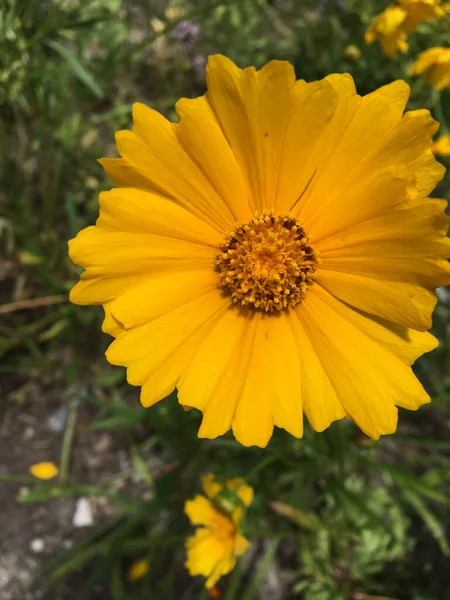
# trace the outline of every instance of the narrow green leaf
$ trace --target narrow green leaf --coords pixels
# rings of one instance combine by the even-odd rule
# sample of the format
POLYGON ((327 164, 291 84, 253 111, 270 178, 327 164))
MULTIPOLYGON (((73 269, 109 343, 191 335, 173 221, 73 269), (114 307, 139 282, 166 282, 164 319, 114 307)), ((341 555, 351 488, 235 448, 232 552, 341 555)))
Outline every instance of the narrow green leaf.
POLYGON ((90 73, 86 69, 75 55, 63 45, 53 40, 45 39, 44 43, 58 53, 61 57, 65 59, 68 65, 72 71, 87 88, 98 98, 103 98, 104 94, 101 88, 90 73))
POLYGON ((439 545, 442 552, 447 556, 450 554, 450 548, 445 534, 444 529, 435 515, 430 510, 420 496, 408 490, 403 490, 402 492, 405 500, 412 506, 423 521, 439 545))
POLYGON ((252 580, 249 584, 240 600, 253 600, 257 595, 262 581, 266 573, 267 568, 275 553, 280 542, 280 540, 271 540, 268 544, 264 557, 260 561, 259 566, 252 580))

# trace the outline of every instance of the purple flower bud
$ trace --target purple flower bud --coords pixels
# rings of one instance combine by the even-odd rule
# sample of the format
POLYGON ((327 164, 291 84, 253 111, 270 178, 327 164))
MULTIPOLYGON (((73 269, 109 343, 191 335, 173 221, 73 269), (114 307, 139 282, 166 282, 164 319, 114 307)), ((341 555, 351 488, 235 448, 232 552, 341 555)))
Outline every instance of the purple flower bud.
POLYGON ((196 23, 189 20, 181 20, 172 31, 171 36, 175 39, 184 43, 190 44, 195 41, 198 37, 200 33, 200 26, 196 23))
POLYGON ((206 59, 204 55, 197 55, 193 57, 191 65, 195 73, 200 76, 204 76, 206 65, 206 59))

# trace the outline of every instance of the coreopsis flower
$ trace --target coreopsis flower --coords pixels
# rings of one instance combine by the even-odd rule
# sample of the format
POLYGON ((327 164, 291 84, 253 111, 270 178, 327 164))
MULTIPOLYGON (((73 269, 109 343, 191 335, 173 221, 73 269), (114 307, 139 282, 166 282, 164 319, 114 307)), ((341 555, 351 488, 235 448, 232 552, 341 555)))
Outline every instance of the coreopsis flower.
POLYGON ((375 17, 367 30, 365 34, 365 40, 367 44, 373 44, 378 38, 383 53, 392 58, 396 58, 399 51, 405 53, 408 49, 407 37, 404 26, 405 21, 407 17, 407 12, 399 6, 393 6, 388 7, 381 13, 375 17))
POLYGON ((446 88, 450 87, 450 47, 434 47, 422 52, 410 69, 409 74, 414 76, 421 75, 434 87, 440 91, 446 88))
POLYGON ((440 18, 444 15, 444 11, 441 5, 441 0, 397 0, 400 7, 406 11, 406 17, 403 26, 406 31, 415 31, 419 24, 429 21, 433 19, 440 18))
POLYGON ((202 477, 202 486, 206 496, 199 495, 185 503, 185 511, 192 524, 198 526, 195 534, 186 540, 187 559, 186 566, 191 576, 203 575, 206 580, 205 584, 208 589, 213 588, 219 579, 230 572, 234 567, 237 557, 243 554, 249 546, 249 542, 240 532, 240 522, 247 507, 251 504, 253 497, 253 489, 240 478, 229 480, 223 485, 214 479, 213 474, 202 477))
POLYGON ((432 145, 432 153, 443 156, 450 156, 450 134, 443 134, 434 141, 432 145))
POLYGON ((32 475, 38 479, 46 481, 54 478, 58 475, 59 471, 58 467, 52 462, 46 461, 42 462, 36 463, 29 467, 29 471, 32 475))
POLYGON ((117 133, 117 142, 122 158, 101 161, 117 187, 100 195, 100 218, 70 242, 70 256, 86 270, 70 295, 74 303, 104 305, 106 316, 103 329, 116 337, 105 354, 111 364, 126 366, 128 382, 142 387, 141 403, 148 408, 177 388, 180 404, 203 411, 199 437, 216 438, 231 429, 240 444, 266 446, 275 425, 300 438, 303 433, 303 412, 316 432, 325 430, 335 419, 350 418, 373 440, 397 430, 397 406, 413 410, 431 400, 409 368, 418 356, 437 347, 438 341, 427 332, 436 300, 434 288, 450 283, 448 227, 444 201, 426 198, 446 171, 431 152, 432 137, 439 126, 425 109, 403 113, 411 90, 405 82, 399 80, 362 97, 357 94, 350 74, 336 74, 312 83, 297 81, 291 64, 274 60, 258 71, 251 67, 241 70, 224 56, 213 56, 207 64, 207 95, 177 102, 180 123, 172 123, 142 103, 133 106, 134 130, 117 133))

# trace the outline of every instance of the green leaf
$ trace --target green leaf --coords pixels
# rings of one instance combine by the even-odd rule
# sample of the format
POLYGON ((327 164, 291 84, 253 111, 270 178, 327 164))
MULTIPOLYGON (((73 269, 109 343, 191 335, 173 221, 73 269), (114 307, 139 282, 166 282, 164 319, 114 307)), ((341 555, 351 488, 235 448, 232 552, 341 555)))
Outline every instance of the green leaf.
POLYGON ((436 516, 430 510, 420 496, 408 490, 403 490, 402 492, 405 500, 412 506, 423 521, 439 545, 440 549, 446 556, 450 555, 450 548, 443 528, 436 516))
POLYGON ((65 59, 67 64, 73 72, 78 78, 96 97, 100 99, 104 97, 104 94, 101 88, 90 73, 86 69, 75 55, 63 45, 53 40, 45 39, 44 43, 58 53, 61 57, 65 59))
POLYGON ((266 574, 267 568, 275 553, 280 542, 280 540, 273 540, 268 542, 266 551, 264 557, 260 560, 258 568, 252 580, 249 584, 240 600, 253 600, 257 596, 262 580, 266 574))

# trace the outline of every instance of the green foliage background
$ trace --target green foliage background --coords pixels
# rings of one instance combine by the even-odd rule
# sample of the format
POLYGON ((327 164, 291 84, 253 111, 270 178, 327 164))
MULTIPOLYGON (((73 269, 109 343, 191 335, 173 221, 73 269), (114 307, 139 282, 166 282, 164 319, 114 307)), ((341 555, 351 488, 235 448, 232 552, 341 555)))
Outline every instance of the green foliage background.
MULTIPOLYGON (((274 58, 291 60, 300 79, 315 80, 331 72, 351 72, 362 95, 399 77, 413 85, 409 108, 429 107, 446 132, 450 123, 450 91, 436 94, 421 79, 409 81, 405 71, 418 52, 431 46, 450 43, 449 19, 424 25, 409 37, 411 51, 394 62, 381 54, 378 44, 365 46, 363 34, 372 17, 388 4, 374 0, 313 2, 300 0, 196 0, 165 2, 161 0, 4 0, 0 8, 0 134, 1 138, 0 245, 8 271, 0 300, 7 305, 25 299, 55 295, 60 302, 27 310, 5 310, 0 328, 1 375, 15 382, 3 400, 5 411, 16 401, 24 378, 50 378, 56 369, 63 369, 71 406, 61 450, 61 480, 38 484, 17 499, 23 503, 51 502, 56 497, 85 495, 106 498, 118 511, 68 550, 63 550, 45 564, 42 576, 54 582, 50 598, 57 598, 60 581, 82 570, 83 581, 74 595, 78 600, 94 598, 94 589, 100 582, 111 600, 178 599, 208 598, 202 580, 189 578, 184 568, 183 539, 193 531, 183 513, 184 501, 198 493, 200 476, 211 471, 220 477, 244 476, 255 489, 255 499, 244 524, 254 548, 220 585, 224 600, 268 599, 266 572, 276 572, 279 598, 302 598, 306 600, 443 600, 450 598, 449 549, 448 543, 450 464, 450 299, 442 292, 433 325, 441 347, 417 363, 417 372, 434 399, 415 415, 401 412, 399 433, 374 444, 348 422, 338 422, 322 435, 309 430, 299 441, 278 430, 266 450, 241 448, 229 435, 215 441, 197 440, 200 414, 181 410, 174 395, 148 411, 139 406, 138 390, 126 385, 123 369, 109 367, 103 355, 109 337, 100 333, 101 309, 74 307, 63 300, 80 273, 67 257, 66 241, 97 218, 99 191, 111 187, 95 159, 114 154, 114 131, 130 126, 131 102, 140 99, 173 119, 176 98, 204 93, 203 59, 210 53, 224 52, 241 66, 260 65, 274 58), (88 406, 93 418, 90 427, 123 436, 133 467, 95 483, 74 482, 71 473, 75 425, 80 406, 88 406), (199 36, 188 46, 172 35, 183 18, 199 24, 199 36), (149 575, 134 584, 127 580, 127 568, 134 559, 150 558, 149 575), (117 484, 138 475, 139 493, 117 484)), ((440 185, 439 196, 449 198, 449 179, 440 185)), ((29 478, 0 474, 3 479, 29 482, 29 478)))

